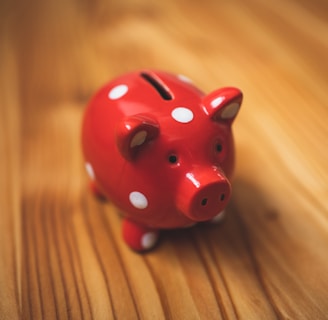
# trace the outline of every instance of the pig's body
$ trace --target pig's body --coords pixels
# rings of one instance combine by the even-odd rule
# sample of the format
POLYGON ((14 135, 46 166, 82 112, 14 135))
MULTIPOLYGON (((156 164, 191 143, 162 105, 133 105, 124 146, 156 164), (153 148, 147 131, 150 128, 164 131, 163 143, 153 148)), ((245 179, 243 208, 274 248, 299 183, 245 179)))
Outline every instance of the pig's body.
POLYGON ((206 96, 182 77, 160 72, 137 72, 120 77, 103 87, 90 102, 84 118, 82 139, 87 168, 96 189, 116 204, 124 214, 125 220, 123 231, 123 236, 130 246, 137 250, 149 249, 155 242, 158 229, 184 227, 199 221, 210 220, 222 212, 230 197, 231 192, 230 179, 234 165, 234 152, 231 125, 238 111, 242 97, 240 91, 234 88, 226 88, 218 90, 206 96))

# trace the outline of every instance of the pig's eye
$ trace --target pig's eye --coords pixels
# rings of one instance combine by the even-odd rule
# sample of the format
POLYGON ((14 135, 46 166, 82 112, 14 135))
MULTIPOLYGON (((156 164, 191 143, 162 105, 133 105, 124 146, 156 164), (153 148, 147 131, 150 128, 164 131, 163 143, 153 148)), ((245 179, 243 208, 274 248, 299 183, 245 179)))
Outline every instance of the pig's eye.
POLYGON ((222 150, 223 149, 222 144, 218 143, 217 142, 215 149, 216 147, 216 151, 220 153, 222 150))
POLYGON ((178 161, 178 157, 175 155, 173 154, 168 157, 168 161, 172 164, 176 164, 178 161))

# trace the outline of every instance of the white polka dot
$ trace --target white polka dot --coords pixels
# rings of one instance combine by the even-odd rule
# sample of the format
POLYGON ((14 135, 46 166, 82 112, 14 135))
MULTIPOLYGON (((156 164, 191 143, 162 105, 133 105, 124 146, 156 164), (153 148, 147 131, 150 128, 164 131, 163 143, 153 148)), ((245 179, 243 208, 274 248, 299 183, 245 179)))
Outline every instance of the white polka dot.
POLYGON ((216 224, 221 222, 225 217, 225 211, 221 211, 220 213, 215 216, 215 217, 210 220, 211 223, 216 224))
POLYGON ((192 80, 186 76, 182 74, 177 75, 177 77, 182 81, 188 83, 192 83, 192 80))
POLYGON ((130 146, 132 148, 136 146, 142 145, 145 141, 147 136, 147 132, 144 130, 142 130, 135 134, 131 141, 130 146))
POLYGON ((221 118, 224 119, 230 119, 234 117, 237 113, 239 109, 240 105, 237 103, 233 103, 225 107, 221 115, 221 118))
POLYGON ((116 86, 110 90, 109 94, 108 95, 109 99, 114 100, 118 99, 124 96, 128 91, 128 86, 124 84, 123 84, 116 86))
POLYGON ((91 180, 95 180, 95 176, 93 168, 91 164, 89 163, 85 163, 85 168, 87 172, 87 173, 91 180))
POLYGON ((193 120, 194 114, 193 116, 193 112, 190 109, 182 107, 177 107, 179 108, 176 108, 172 111, 171 116, 177 121, 181 123, 188 123, 193 120))
POLYGON ((151 248, 155 245, 158 238, 158 234, 154 232, 148 232, 143 235, 141 241, 141 246, 146 250, 151 248))
POLYGON ((129 199, 131 203, 134 207, 139 209, 143 209, 147 208, 148 205, 148 201, 146 197, 142 193, 135 191, 133 192, 131 192, 129 196, 129 199))

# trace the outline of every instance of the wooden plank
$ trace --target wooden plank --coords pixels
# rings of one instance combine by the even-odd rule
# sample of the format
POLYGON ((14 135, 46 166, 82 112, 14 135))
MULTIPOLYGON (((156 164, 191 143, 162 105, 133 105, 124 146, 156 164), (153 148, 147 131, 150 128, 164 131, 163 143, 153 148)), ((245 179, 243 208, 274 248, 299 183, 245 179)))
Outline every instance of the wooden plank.
POLYGON ((21 313, 21 276, 20 272, 22 259, 21 258, 22 250, 20 228, 21 223, 20 208, 20 118, 19 110, 17 70, 15 64, 15 54, 9 38, 9 34, 1 34, 0 40, 2 44, 2 48, 0 52, 0 130, 0 318, 18 318, 21 313))
POLYGON ((220 2, 208 0, 201 3, 187 1, 139 2, 126 0, 114 3, 103 1, 31 1, 28 5, 18 0, 0 5, 0 232, 0 319, 326 319, 328 312, 328 254, 328 219, 327 84, 328 24, 325 1, 269 1, 256 0, 220 2), (165 231, 156 250, 142 255, 132 252, 122 241, 120 212, 110 203, 99 203, 89 194, 80 145, 80 127, 85 105, 93 92, 109 79, 121 73, 139 68, 156 68, 185 74, 207 93, 220 86, 233 85, 242 88, 245 97, 243 106, 234 126, 236 140, 237 160, 232 199, 228 207, 226 220, 221 225, 209 226, 205 224, 189 229, 165 231))

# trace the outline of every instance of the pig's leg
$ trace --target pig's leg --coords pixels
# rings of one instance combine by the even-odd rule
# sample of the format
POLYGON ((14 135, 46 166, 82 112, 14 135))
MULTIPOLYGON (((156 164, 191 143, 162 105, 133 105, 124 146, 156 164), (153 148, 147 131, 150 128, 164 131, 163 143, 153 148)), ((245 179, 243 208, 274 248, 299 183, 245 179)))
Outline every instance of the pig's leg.
POLYGON ((123 219, 122 229, 123 237, 127 245, 132 249, 138 251, 145 251, 153 248, 156 244, 159 237, 159 232, 157 229, 153 229, 146 227, 140 225, 135 223, 128 219, 123 219))
POLYGON ((107 200, 106 196, 100 191, 95 182, 96 181, 91 181, 89 185, 89 187, 92 193, 98 200, 105 201, 107 200))

